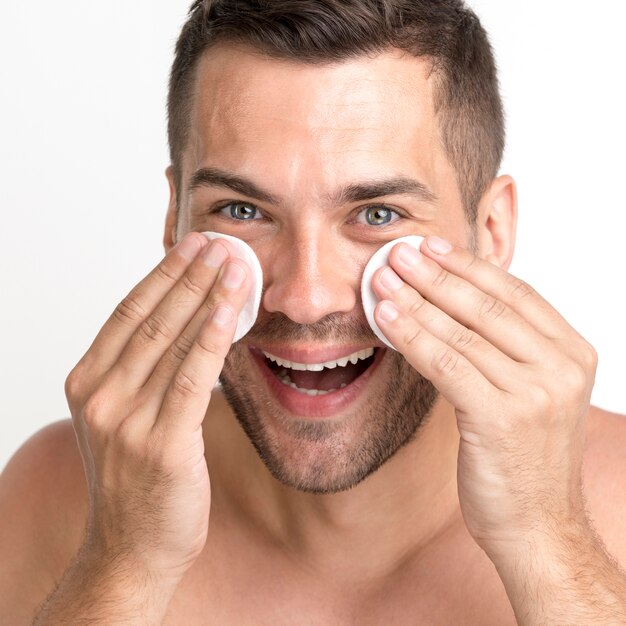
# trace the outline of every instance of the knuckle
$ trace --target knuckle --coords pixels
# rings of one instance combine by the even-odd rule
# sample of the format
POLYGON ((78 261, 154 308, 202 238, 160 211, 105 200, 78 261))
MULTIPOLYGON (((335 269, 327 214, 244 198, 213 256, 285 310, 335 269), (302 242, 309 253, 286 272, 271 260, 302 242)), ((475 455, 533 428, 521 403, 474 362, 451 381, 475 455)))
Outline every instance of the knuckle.
POLYGON ((584 366, 588 369, 595 372, 597 368, 598 364, 598 354, 595 348, 590 344, 585 341, 580 351, 584 366))
POLYGON ((462 273, 464 275, 469 275, 473 274, 475 265, 477 265, 478 259, 476 256, 472 254, 469 259, 467 263, 466 263, 462 273))
POLYGON ((408 313, 411 317, 417 316, 425 304, 425 300, 421 298, 416 298, 411 304, 409 308, 408 313))
POLYGON ((171 332, 163 319, 156 315, 152 315, 143 322, 140 327, 139 330, 141 336, 151 342, 158 341, 162 339, 170 339, 171 332))
POLYGON ((423 332, 422 328, 418 327, 410 332, 411 333, 406 334, 404 338, 404 342, 407 347, 416 346, 420 340, 423 332))
POLYGON ((451 350, 445 350, 435 358, 434 367, 437 373, 442 374, 449 375, 456 372, 458 370, 459 362, 459 357, 451 350))
POLYGON ((182 281, 181 281, 184 288, 191 293, 195 295, 203 295, 205 290, 198 284, 194 280, 188 273, 183 276, 182 281))
POLYGON ((201 351, 207 355, 211 357, 217 357, 221 358, 222 354, 222 350, 219 345, 210 338, 206 336, 199 336, 196 340, 196 344, 201 351))
POLYGON ((527 397, 535 408, 535 411, 542 415, 546 414, 549 410, 552 404, 552 399, 550 394, 543 386, 537 385, 530 385, 526 390, 527 397))
POLYGON ((510 298, 514 300, 519 301, 524 299, 535 294, 535 290, 526 282, 516 277, 511 276, 508 289, 510 298))
POLYGON ((478 314, 480 319, 490 321, 498 320, 506 311, 506 305, 499 300, 491 296, 486 296, 481 303, 478 314))
POLYGON ((172 388, 176 394, 184 398, 196 396, 200 392, 200 387, 190 376, 180 369, 176 373, 172 381, 172 388))
POLYGON ((146 311, 132 294, 129 294, 119 303, 114 311, 114 317, 119 321, 125 324, 135 325, 146 317, 146 311))
POLYGON ((444 269, 440 268, 435 276, 432 281, 432 286, 435 288, 439 288, 443 286, 447 281, 449 277, 449 273, 444 269))
POLYGON ((208 317, 212 315, 217 305, 214 296, 210 296, 204 300, 201 307, 205 316, 208 317))
POLYGON ((181 334, 175 342, 171 345, 169 350, 172 357, 177 361, 183 361, 191 349, 193 341, 188 338, 185 334, 181 334))
POLYGON ((116 444, 127 453, 136 458, 143 458, 145 455, 145 450, 144 437, 138 422, 131 414, 120 421, 115 431, 115 438, 116 444))
POLYGON ((582 366, 571 361, 568 365, 563 368, 560 376, 564 390, 568 390, 570 394, 578 392, 583 389, 586 389, 588 380, 587 372, 585 370, 582 366))
POLYGON ((466 350, 475 343, 476 335, 464 326, 459 326, 451 332, 446 343, 452 347, 460 351, 466 350))
POLYGON ((72 370, 66 378, 64 386, 65 394, 70 404, 72 403, 81 397, 85 384, 84 376, 82 366, 78 365, 72 369, 72 370))
POLYGON ((107 409, 107 401, 105 396, 102 392, 98 391, 89 397, 85 403, 81 412, 83 422, 89 431, 96 432, 104 430, 108 420, 107 409))
POLYGON ((171 285, 177 282, 178 278, 175 273, 170 267, 169 262, 169 257, 158 264, 155 270, 156 276, 161 280, 171 285))

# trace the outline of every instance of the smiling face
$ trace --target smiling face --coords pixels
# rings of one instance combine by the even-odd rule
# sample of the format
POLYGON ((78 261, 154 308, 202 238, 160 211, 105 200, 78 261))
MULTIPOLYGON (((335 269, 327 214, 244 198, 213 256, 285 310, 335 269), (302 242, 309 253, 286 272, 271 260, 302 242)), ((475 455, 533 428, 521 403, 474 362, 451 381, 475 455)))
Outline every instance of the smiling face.
POLYGON ((182 166, 184 189, 179 190, 178 238, 186 231, 218 231, 241 238, 254 249, 264 270, 264 293, 258 322, 248 335, 230 349, 221 378, 224 391, 239 420, 271 472, 284 483, 318 493, 344 490, 363 480, 415 434, 435 403, 437 392, 399 354, 384 347, 369 328, 360 301, 360 280, 367 261, 382 244, 400 236, 437 234, 464 246, 470 241, 470 228, 465 218, 455 174, 443 151, 433 104, 433 82, 428 61, 393 51, 371 58, 360 58, 329 65, 306 65, 263 57, 245 48, 220 44, 204 55, 198 67, 195 107, 191 122, 191 139, 182 166), (358 364, 312 372, 299 371, 307 365, 333 361, 356 352, 367 357, 375 347, 374 355, 358 364), (303 389, 335 390, 318 395, 293 389, 289 382, 303 389), (282 366, 265 358, 263 351, 283 361, 282 366))

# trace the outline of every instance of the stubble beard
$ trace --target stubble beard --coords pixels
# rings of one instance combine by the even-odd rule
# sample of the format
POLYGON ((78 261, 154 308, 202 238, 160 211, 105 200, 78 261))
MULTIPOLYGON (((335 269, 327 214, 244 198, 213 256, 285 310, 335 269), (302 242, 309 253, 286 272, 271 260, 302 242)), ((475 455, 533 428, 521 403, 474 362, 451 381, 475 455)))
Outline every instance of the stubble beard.
MULTIPOLYGON (((280 482, 302 491, 318 494, 338 493, 354 487, 377 470, 400 449, 414 439, 427 420, 439 395, 432 383, 420 375, 399 353, 389 349, 385 357, 386 380, 382 380, 380 365, 374 376, 378 393, 363 392, 370 397, 360 414, 348 413, 340 419, 297 419, 284 413, 257 381, 245 375, 251 364, 247 346, 238 341, 232 347, 226 358, 220 378, 225 397, 242 428, 270 473, 280 482)), ((330 315, 314 325, 306 326, 296 324, 281 314, 270 314, 258 322, 245 339, 245 343, 264 345, 264 341, 299 342, 307 341, 321 345, 356 343, 365 341, 375 342, 369 327, 363 327, 362 323, 339 314, 330 315)))

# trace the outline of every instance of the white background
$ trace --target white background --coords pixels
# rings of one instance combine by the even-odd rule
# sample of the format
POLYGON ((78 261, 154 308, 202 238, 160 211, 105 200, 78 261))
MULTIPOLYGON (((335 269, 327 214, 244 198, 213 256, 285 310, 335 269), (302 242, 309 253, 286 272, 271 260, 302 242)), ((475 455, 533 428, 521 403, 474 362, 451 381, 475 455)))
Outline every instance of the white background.
MULTIPOLYGON (((97 3, 80 0, 2 0, 0 11, 0 275, 2 279, 0 315, 0 468, 27 437, 47 423, 69 416, 63 390, 64 380, 117 302, 159 260, 167 194, 163 171, 167 164, 165 108, 167 79, 175 42, 190 0, 111 0, 97 3)), ((626 128, 624 82, 626 4, 618 0, 590 4, 571 0, 472 0, 473 5, 491 35, 497 57, 508 120, 508 149, 502 171, 513 174, 519 183, 521 212, 516 257, 511 271, 536 287, 599 350, 600 362, 593 401, 604 408, 626 413, 622 360, 626 339, 623 326, 626 206, 624 195, 626 128)))

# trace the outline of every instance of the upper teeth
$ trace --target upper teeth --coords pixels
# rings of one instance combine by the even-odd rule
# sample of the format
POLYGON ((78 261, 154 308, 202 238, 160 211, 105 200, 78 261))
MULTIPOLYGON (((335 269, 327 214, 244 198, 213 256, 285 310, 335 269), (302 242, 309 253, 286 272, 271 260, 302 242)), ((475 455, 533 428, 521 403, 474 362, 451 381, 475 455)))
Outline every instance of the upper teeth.
POLYGON ((267 352, 263 351, 263 354, 269 359, 281 366, 297 370, 321 371, 325 368, 334 368, 338 366, 344 367, 349 363, 356 364, 357 361, 368 358, 374 354, 374 348, 367 348, 337 360, 320 363, 299 363, 280 358, 267 352))

